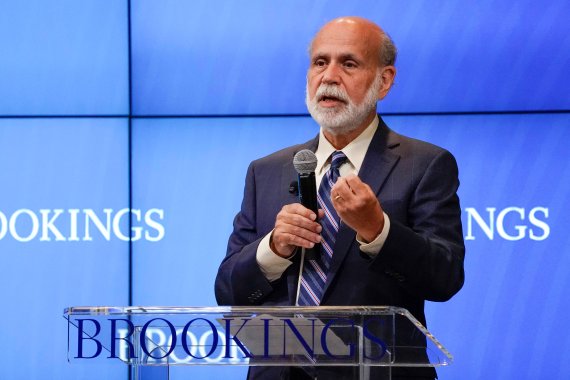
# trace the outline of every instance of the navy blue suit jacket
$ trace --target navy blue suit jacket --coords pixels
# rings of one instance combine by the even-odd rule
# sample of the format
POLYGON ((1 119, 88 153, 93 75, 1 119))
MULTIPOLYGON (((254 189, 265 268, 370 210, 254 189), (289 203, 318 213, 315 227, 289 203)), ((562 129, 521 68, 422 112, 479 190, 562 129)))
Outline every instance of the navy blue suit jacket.
MULTIPOLYGON (((456 160, 448 151, 428 143, 402 136, 390 130, 380 118, 379 127, 372 140, 358 175, 374 191, 391 222, 390 232, 380 253, 373 259, 362 253, 356 240, 356 232, 342 223, 338 235, 321 305, 388 305, 406 308, 425 326, 424 300, 446 301, 462 287, 464 280, 464 251, 459 202, 456 192, 459 184, 456 160)), ((290 183, 296 180, 297 174, 292 164, 295 153, 303 149, 317 150, 318 137, 306 143, 287 148, 251 163, 248 169, 242 206, 234 221, 234 230, 229 240, 227 254, 220 266, 215 285, 216 298, 220 305, 295 305, 300 255, 296 255, 292 264, 278 281, 270 282, 265 278, 256 261, 256 253, 260 240, 274 228, 276 215, 284 205, 298 202, 297 196, 289 192, 290 183)))

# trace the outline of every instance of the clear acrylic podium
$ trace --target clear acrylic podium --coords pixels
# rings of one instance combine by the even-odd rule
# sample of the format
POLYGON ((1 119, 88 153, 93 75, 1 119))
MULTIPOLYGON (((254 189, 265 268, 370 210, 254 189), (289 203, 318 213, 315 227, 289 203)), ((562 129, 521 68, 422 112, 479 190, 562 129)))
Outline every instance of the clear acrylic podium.
POLYGON ((75 363, 105 361, 114 361, 133 366, 135 380, 168 380, 170 366, 236 365, 247 366, 287 366, 300 367, 308 371, 315 371, 320 367, 351 367, 350 378, 361 379, 377 378, 390 379, 393 367, 434 367, 448 365, 453 360, 451 354, 405 309, 393 307, 318 307, 69 307, 63 311, 68 323, 68 361, 75 363))

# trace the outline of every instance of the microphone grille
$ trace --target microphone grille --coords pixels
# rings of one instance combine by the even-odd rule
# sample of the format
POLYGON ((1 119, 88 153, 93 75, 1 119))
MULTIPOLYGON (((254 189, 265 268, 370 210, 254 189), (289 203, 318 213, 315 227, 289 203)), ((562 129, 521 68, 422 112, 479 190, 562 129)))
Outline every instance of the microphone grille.
POLYGON ((300 174, 305 174, 309 173, 314 172, 317 166, 317 157, 311 150, 305 149, 296 153, 293 160, 293 164, 296 170, 300 174))

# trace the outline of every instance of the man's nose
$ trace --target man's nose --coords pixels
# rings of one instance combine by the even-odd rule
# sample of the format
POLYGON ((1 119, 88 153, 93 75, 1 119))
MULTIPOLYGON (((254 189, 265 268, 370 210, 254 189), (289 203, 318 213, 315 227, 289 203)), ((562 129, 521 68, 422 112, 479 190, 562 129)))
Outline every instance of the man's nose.
POLYGON ((329 64, 323 73, 322 82, 326 84, 340 84, 340 68, 338 65, 334 64, 329 64))

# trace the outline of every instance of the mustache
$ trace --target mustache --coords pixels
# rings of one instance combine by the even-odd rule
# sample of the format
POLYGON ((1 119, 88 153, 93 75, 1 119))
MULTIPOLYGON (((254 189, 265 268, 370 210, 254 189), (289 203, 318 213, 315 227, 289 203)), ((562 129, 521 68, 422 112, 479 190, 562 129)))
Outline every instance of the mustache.
POLYGON ((332 98, 337 99, 346 103, 351 102, 346 92, 337 85, 325 84, 321 84, 318 89, 315 95, 316 100, 318 101, 322 100, 326 98, 332 98))

